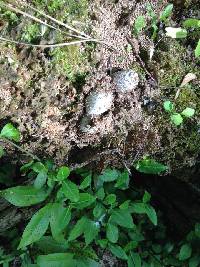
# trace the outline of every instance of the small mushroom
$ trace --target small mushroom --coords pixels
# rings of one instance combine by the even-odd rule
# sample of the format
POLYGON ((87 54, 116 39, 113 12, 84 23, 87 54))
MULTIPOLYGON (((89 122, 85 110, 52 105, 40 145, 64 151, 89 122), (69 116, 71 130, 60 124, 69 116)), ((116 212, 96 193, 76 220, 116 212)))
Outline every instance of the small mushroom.
POLYGON ((114 72, 113 82, 115 83, 116 87, 116 91, 119 93, 128 93, 132 92, 137 88, 139 81, 139 77, 137 73, 135 71, 131 70, 121 70, 123 71, 119 71, 115 73, 114 72))
POLYGON ((89 116, 97 116, 102 114, 109 110, 112 106, 114 98, 112 92, 100 91, 94 91, 90 93, 90 94, 86 99, 86 114, 89 116))

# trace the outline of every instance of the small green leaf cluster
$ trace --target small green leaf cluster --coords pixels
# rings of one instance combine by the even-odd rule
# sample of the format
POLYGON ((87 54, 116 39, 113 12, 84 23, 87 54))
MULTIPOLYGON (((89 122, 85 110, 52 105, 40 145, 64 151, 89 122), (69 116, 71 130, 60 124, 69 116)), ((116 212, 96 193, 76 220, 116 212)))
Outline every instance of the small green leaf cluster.
MULTIPOLYGON (((146 6, 148 14, 151 19, 152 37, 152 39, 155 39, 157 37, 157 33, 159 29, 159 23, 163 23, 166 24, 170 18, 172 14, 173 8, 173 4, 168 4, 158 17, 157 15, 156 15, 150 3, 147 3, 147 6, 146 6)), ((135 35, 139 35, 144 29, 147 25, 147 19, 144 17, 146 16, 141 15, 136 18, 134 25, 133 32, 135 35)))
MULTIPOLYGON (((2 129, 0 133, 0 139, 6 139, 11 140, 17 142, 21 141, 20 140, 20 133, 18 129, 14 127, 11 123, 9 123, 5 125, 2 129)), ((0 158, 4 156, 5 152, 2 146, 0 146, 0 158)))
MULTIPOLYGON (((184 28, 177 27, 179 28, 171 27, 167 27, 166 30, 166 36, 173 38, 185 38, 189 35, 191 31, 199 32, 200 30, 200 21, 199 19, 191 18, 187 18, 182 24, 184 28)), ((200 39, 199 39, 196 46, 194 53, 196 58, 200 56, 200 39)))
POLYGON ((17 14, 9 10, 6 10, 2 5, 2 1, 0 1, 0 10, 1 18, 4 20, 9 21, 7 22, 11 25, 13 25, 17 23, 19 19, 17 15, 15 15, 17 14))
POLYGON ((170 113, 170 119, 173 124, 177 126, 181 125, 183 122, 185 117, 186 118, 190 118, 194 116, 195 112, 196 111, 192 108, 188 107, 184 109, 181 113, 176 112, 174 106, 174 105, 171 101, 167 100, 168 101, 165 101, 163 105, 166 112, 170 113))
POLYGON ((168 167, 158 162, 153 159, 146 157, 144 157, 144 158, 136 162, 135 165, 136 170, 138 170, 140 172, 147 174, 156 174, 158 175, 168 170, 168 167))

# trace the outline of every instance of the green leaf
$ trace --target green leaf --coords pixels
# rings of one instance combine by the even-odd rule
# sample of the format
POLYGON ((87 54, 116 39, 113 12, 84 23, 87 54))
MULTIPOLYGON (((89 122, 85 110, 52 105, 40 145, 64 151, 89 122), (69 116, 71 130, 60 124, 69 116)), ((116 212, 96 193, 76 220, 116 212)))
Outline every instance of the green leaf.
POLYGON ((188 118, 192 117, 195 113, 195 110, 192 108, 187 107, 187 108, 183 110, 181 114, 186 117, 188 118))
POLYGON ((129 174, 127 170, 125 170, 125 171, 121 173, 117 180, 116 185, 115 183, 115 187, 119 189, 124 190, 128 188, 130 179, 129 174))
POLYGON ((65 196, 69 199, 71 200, 69 201, 75 202, 79 201, 80 196, 79 194, 79 190, 77 185, 69 180, 65 180, 67 181, 63 181, 62 186, 62 190, 65 196))
POLYGON ((79 188, 80 189, 82 190, 87 188, 87 187, 91 186, 92 176, 91 174, 86 177, 84 179, 80 185, 79 188))
POLYGON ((107 196, 104 201, 105 204, 107 205, 111 205, 115 203, 116 201, 116 195, 114 194, 111 194, 107 195, 107 196))
POLYGON ((195 56, 196 58, 200 56, 200 38, 195 49, 195 56))
POLYGON ((56 241, 51 237, 53 236, 44 236, 39 239, 41 240, 36 241, 34 245, 35 246, 43 253, 47 254, 51 253, 66 252, 69 247, 67 241, 61 243, 56 241))
POLYGON ((181 115, 182 114, 176 113, 172 115, 171 116, 170 118, 172 122, 173 123, 177 126, 181 125, 183 123, 183 119, 181 115))
POLYGON ((110 223, 108 223, 106 229, 106 236, 108 240, 112 243, 117 243, 119 236, 119 232, 118 227, 110 223))
POLYGON ((20 140, 20 134, 19 130, 14 127, 11 123, 9 123, 5 125, 1 131, 0 136, 14 141, 17 142, 21 141, 20 140))
POLYGON ((143 200, 142 198, 143 203, 147 203, 151 200, 151 196, 146 190, 143 196, 143 200))
POLYGON ((182 261, 186 260, 190 258, 192 253, 192 249, 190 245, 191 244, 184 244, 183 246, 182 244, 179 254, 179 260, 182 261))
POLYGON ((160 16, 160 20, 165 22, 172 14, 173 8, 173 4, 168 4, 167 6, 161 14, 160 16))
POLYGON ((191 28, 199 28, 200 26, 200 20, 199 19, 189 18, 190 19, 186 19, 183 23, 183 26, 187 28, 193 27, 191 28))
POLYGON ((117 180, 118 176, 119 178, 120 172, 115 169, 111 169, 107 168, 109 169, 105 169, 99 177, 103 182, 111 182, 117 180))
POLYGON ((152 4, 148 3, 147 2, 146 6, 148 13, 148 14, 151 18, 152 20, 150 21, 154 24, 157 23, 157 17, 154 11, 152 4))
POLYGON ((54 254, 42 255, 38 256, 37 259, 37 263, 39 267, 73 267, 75 266, 73 260, 73 254, 67 253, 52 253, 54 254))
POLYGON ((103 200, 105 196, 105 192, 103 187, 101 188, 97 191, 96 195, 99 200, 103 200))
POLYGON ((157 225, 157 217, 155 209, 150 205, 146 203, 133 203, 131 206, 131 212, 139 214, 146 214, 149 218, 151 222, 155 225, 157 225))
POLYGON ((147 204, 145 205, 146 211, 146 213, 152 223, 156 226, 157 226, 157 215, 155 209, 151 206, 147 204))
POLYGON ((128 258, 125 252, 120 246, 116 245, 111 245, 110 243, 109 248, 113 255, 114 255, 119 258, 123 260, 127 260, 128 258))
POLYGON ((136 249, 138 246, 138 242, 136 241, 130 241, 125 247, 124 249, 126 253, 130 251, 131 250, 136 249))
POLYGON ((73 203, 73 207, 79 209, 83 209, 90 206, 92 204, 96 201, 96 198, 90 194, 88 193, 80 193, 79 196, 80 196, 79 200, 75 203, 73 203))
POLYGON ((187 37, 187 30, 180 28, 167 27, 165 28, 166 32, 166 36, 170 37, 174 39, 185 38, 187 37))
POLYGON ((121 209, 125 209, 125 210, 129 209, 129 206, 131 201, 129 200, 127 200, 123 202, 119 207, 121 209))
POLYGON ((5 153, 3 148, 4 147, 0 146, 0 158, 4 156, 5 153))
POLYGON ((94 209, 93 208, 93 213, 94 217, 98 219, 106 213, 106 209, 105 208, 101 203, 97 203, 94 209))
POLYGON ((33 186, 19 186, 11 188, 2 191, 1 190, 0 195, 12 204, 19 207, 25 207, 37 204, 45 200, 49 194, 49 191, 46 191, 41 189, 37 189, 33 186))
POLYGON ((169 168, 168 167, 152 159, 145 158, 147 159, 143 159, 137 162, 137 164, 135 166, 136 169, 140 172, 148 174, 160 174, 160 173, 165 171, 169 168))
POLYGON ((44 164, 40 162, 38 162, 34 163, 31 167, 31 169, 37 173, 41 173, 41 172, 45 173, 49 172, 48 171, 44 164))
POLYGON ((20 169, 20 172, 25 173, 30 170, 33 164, 34 164, 34 160, 33 160, 29 162, 28 163, 23 165, 20 169))
POLYGON ((105 249, 107 247, 108 241, 107 239, 100 239, 102 240, 98 240, 96 243, 103 249, 105 249))
POLYGON ((73 227, 69 235, 68 241, 72 241, 76 239, 84 233, 86 222, 87 224, 87 218, 85 217, 81 217, 83 218, 79 219, 75 226, 73 227))
POLYGON ((34 187, 37 189, 41 189, 45 184, 47 180, 47 173, 41 172, 39 173, 38 174, 34 182, 34 187))
POLYGON ((117 209, 113 211, 110 218, 110 222, 121 226, 127 228, 133 228, 134 226, 133 220, 131 215, 129 211, 127 210, 121 209, 117 209))
POLYGON ((63 234, 62 233, 63 231, 69 223, 71 219, 71 211, 69 207, 67 209, 65 206, 64 208, 62 203, 53 203, 51 211, 51 216, 50 220, 51 232, 53 237, 56 241, 60 242, 64 240, 63 234))
POLYGON ((145 203, 133 203, 131 206, 131 212, 139 214, 145 214, 146 212, 146 210, 145 203))
POLYGON ((63 181, 68 178, 68 177, 70 174, 70 169, 68 167, 64 166, 60 167, 58 171, 57 175, 56 179, 57 177, 57 181, 63 181))
POLYGON ((100 224, 97 222, 87 219, 87 220, 84 227, 85 227, 84 231, 84 235, 86 246, 88 245, 95 239, 99 232, 100 228, 100 224))
POLYGON ((100 264, 97 262, 91 259, 85 259, 81 258, 80 261, 78 258, 76 261, 76 265, 73 267, 100 267, 100 264))
POLYGON ((165 101, 163 105, 164 105, 164 107, 165 111, 169 112, 173 111, 174 107, 174 105, 171 101, 167 100, 169 101, 165 101))
POLYGON ((130 254, 128 258, 128 267, 139 267, 143 266, 141 264, 141 258, 139 254, 137 253, 130 252, 130 254))
POLYGON ((189 260, 189 267, 199 267, 200 261, 200 256, 198 255, 197 255, 193 257, 189 260))
POLYGON ((35 213, 26 227, 23 233, 22 238, 18 247, 18 249, 23 248, 37 241, 44 235, 47 230, 49 224, 51 213, 51 203, 48 204, 35 213))
POLYGON ((140 33, 142 30, 146 25, 146 23, 145 16, 138 16, 134 24, 134 27, 136 34, 140 33))

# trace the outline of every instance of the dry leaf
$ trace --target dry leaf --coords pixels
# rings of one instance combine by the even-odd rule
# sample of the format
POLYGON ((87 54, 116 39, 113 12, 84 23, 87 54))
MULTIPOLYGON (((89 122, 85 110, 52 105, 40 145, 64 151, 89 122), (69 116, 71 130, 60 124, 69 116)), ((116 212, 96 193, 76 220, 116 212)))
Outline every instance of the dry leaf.
POLYGON ((196 75, 192 73, 188 73, 184 78, 180 86, 181 87, 185 86, 187 84, 191 81, 197 78, 197 76, 196 75))

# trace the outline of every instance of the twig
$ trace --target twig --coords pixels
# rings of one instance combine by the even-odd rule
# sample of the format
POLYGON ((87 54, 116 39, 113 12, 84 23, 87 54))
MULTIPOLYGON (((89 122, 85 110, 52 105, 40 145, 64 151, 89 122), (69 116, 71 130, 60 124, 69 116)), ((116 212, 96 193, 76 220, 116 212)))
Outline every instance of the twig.
POLYGON ((10 144, 15 147, 22 152, 26 154, 32 158, 38 161, 41 161, 38 157, 34 155, 30 152, 17 145, 13 142, 10 140, 6 138, 1 138, 2 141, 10 144))
POLYGON ((2 37, 0 37, 0 40, 13 43, 20 45, 36 47, 43 48, 54 48, 67 46, 74 45, 87 42, 93 42, 104 43, 100 41, 95 39, 87 39, 74 41, 65 43, 51 44, 45 44, 47 45, 40 44, 36 45, 38 44, 33 44, 21 42, 16 41, 2 37))
MULTIPOLYGON (((143 61, 140 56, 139 53, 136 52, 135 55, 143 69, 144 69, 148 76, 157 83, 157 82, 151 74, 147 69, 144 62, 143 61)), ((134 52, 135 52, 135 45, 131 38, 128 36, 126 37, 128 42, 131 46, 134 52)))

